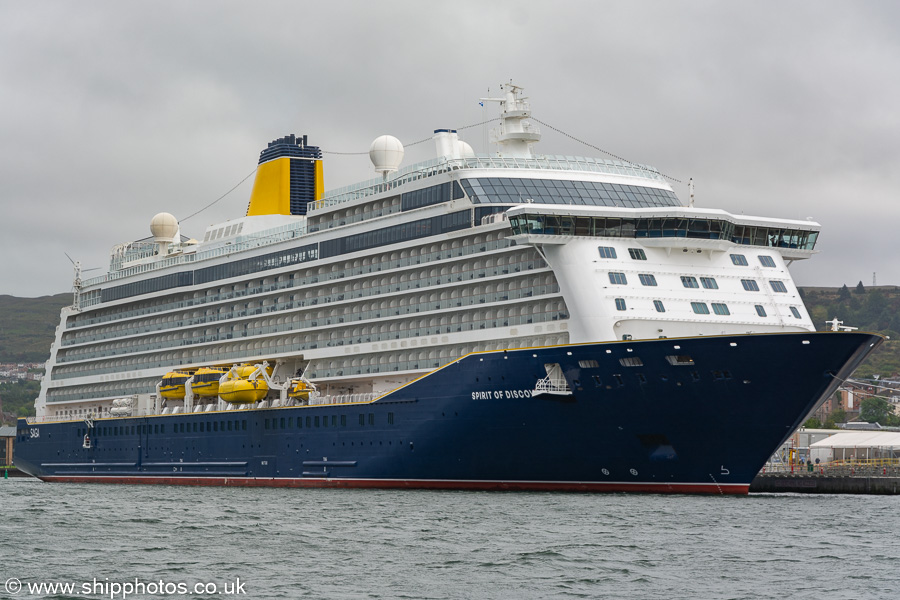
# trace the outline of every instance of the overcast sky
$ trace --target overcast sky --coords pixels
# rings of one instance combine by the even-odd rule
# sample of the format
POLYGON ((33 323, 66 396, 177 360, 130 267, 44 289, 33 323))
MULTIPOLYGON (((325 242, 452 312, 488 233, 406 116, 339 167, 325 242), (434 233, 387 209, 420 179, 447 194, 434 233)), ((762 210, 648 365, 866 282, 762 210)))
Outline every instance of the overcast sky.
MULTIPOLYGON (((53 2, 0 0, 0 200, 3 208, 0 271, 0 294, 35 296, 69 291, 73 274, 65 252, 88 267, 106 268, 111 246, 148 236, 150 218, 162 210, 183 218, 218 198, 252 171, 266 143, 288 133, 305 134, 325 151, 365 152, 374 138, 387 132, 408 143, 428 137, 435 128, 466 126, 496 116, 496 107, 480 108, 477 99, 512 78, 531 98, 534 117, 601 148, 696 185, 696 205, 752 215, 818 220, 823 226, 818 255, 791 268, 799 285, 872 284, 900 284, 900 206, 900 4, 889 2, 486 2, 264 2, 53 2)), ((207 225, 244 215, 253 178, 212 208, 182 223, 182 233, 199 239, 207 225)), ((374 177, 367 157, 325 156, 326 190, 374 177)), ((538 153, 604 156, 544 127, 538 153)), ((433 157, 432 142, 408 148, 405 164, 433 157)), ((461 132, 479 153, 484 150, 483 127, 461 132)), ((677 195, 687 203, 687 185, 672 183, 677 195)))

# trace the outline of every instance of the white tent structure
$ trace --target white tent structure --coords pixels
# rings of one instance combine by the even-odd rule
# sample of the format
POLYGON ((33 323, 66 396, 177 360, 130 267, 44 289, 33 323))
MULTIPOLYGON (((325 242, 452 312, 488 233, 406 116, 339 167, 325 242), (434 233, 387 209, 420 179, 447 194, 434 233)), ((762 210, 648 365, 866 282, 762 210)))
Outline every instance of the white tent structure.
POLYGON ((842 431, 810 445, 810 454, 813 461, 817 458, 825 462, 847 460, 855 460, 892 459, 900 462, 900 432, 894 431, 842 431))

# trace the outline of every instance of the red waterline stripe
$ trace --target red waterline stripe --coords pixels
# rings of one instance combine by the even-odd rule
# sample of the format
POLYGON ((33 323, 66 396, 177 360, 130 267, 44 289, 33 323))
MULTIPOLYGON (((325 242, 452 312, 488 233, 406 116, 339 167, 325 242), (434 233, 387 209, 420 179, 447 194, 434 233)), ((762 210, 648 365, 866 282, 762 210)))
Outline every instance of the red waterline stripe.
POLYGON ((175 485, 314 488, 350 488, 411 489, 541 491, 610 492, 676 493, 681 494, 723 494, 746 495, 749 491, 749 484, 638 483, 614 482, 573 482, 422 480, 290 478, 202 477, 111 476, 47 476, 40 479, 50 482, 85 483, 148 484, 175 485))

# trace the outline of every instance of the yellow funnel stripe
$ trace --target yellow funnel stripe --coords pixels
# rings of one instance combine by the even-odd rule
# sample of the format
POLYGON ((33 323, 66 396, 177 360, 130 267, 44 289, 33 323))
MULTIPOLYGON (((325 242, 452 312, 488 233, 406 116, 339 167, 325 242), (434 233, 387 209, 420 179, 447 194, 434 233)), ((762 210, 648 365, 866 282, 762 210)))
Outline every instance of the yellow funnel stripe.
POLYGON ((324 193, 323 160, 315 160, 315 201, 322 200, 324 193))
POLYGON ((276 214, 290 215, 290 157, 281 157, 261 164, 258 168, 246 216, 252 216, 276 214))

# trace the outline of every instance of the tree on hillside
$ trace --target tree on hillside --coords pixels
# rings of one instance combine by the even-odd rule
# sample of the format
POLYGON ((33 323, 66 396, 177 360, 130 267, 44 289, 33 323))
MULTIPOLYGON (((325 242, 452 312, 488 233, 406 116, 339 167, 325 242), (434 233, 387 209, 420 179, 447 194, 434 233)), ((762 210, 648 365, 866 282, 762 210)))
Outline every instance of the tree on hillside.
POLYGON ((861 280, 860 280, 857 285, 854 291, 858 294, 865 294, 866 290, 861 280))
POLYGON ((840 289, 838 293, 838 299, 841 301, 849 300, 851 296, 848 288, 845 283, 840 289))
POLYGON ((875 397, 870 397, 861 401, 860 406, 860 420, 871 423, 879 423, 883 425, 887 425, 889 420, 888 416, 893 414, 890 405, 887 399, 875 397))

